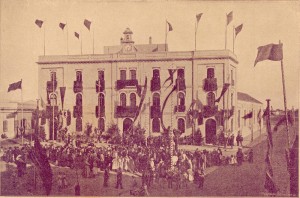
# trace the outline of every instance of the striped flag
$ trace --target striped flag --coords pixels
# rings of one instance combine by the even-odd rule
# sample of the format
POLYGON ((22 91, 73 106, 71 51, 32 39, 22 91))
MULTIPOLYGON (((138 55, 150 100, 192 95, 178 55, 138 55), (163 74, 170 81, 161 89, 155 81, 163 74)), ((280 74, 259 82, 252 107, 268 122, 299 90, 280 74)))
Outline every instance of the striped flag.
POLYGON ((63 23, 59 23, 59 27, 63 30, 65 29, 63 28, 67 25, 63 23))
POLYGON ((10 84, 8 88, 8 92, 13 91, 18 89, 22 89, 22 80, 11 84, 10 84))
POLYGON ((227 25, 232 21, 233 17, 233 11, 232 11, 228 14, 227 15, 227 25))
POLYGON ((38 19, 36 19, 35 23, 40 29, 42 27, 43 23, 43 21, 38 19))

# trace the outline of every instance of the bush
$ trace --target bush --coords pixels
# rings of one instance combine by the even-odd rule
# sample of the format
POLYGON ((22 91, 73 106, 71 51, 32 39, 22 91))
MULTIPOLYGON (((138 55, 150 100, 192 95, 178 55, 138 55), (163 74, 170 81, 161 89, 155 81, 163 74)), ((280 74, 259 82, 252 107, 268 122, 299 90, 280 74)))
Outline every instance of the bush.
POLYGON ((108 127, 107 132, 102 135, 103 138, 113 144, 120 144, 122 143, 122 139, 119 128, 118 128, 117 124, 113 124, 115 123, 112 124, 108 127))

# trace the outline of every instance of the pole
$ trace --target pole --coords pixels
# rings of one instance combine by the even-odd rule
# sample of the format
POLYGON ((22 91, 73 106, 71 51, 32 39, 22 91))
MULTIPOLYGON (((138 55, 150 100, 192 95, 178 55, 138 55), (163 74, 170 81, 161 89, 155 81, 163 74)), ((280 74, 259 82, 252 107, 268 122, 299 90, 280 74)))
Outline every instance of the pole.
MULTIPOLYGON (((283 58, 281 61, 282 80, 283 90, 284 101, 285 115, 286 125, 287 137, 288 149, 290 146, 289 130, 288 118, 287 107, 286 91, 285 88, 284 68, 283 65, 283 58)), ((282 44, 280 40, 279 43, 280 44, 282 44)))
POLYGON ((82 54, 82 40, 83 34, 82 36, 82 31, 80 32, 81 36, 81 56, 82 54))
POLYGON ((253 134, 254 136, 253 131, 254 126, 253 128, 254 120, 253 107, 253 103, 252 105, 252 116, 251 123, 252 121, 251 128, 251 142, 253 142, 253 134))
MULTIPOLYGON (((194 52, 192 52, 192 109, 193 115, 194 113, 194 103, 193 105, 194 99, 194 52)), ((192 117, 192 144, 194 143, 194 139, 195 127, 194 119, 194 115, 192 117)), ((196 45, 195 46, 196 48, 196 45)))
MULTIPOLYGON (((227 21, 226 19, 225 27, 225 49, 227 49, 227 21)), ((226 14, 226 18, 227 18, 227 12, 226 14)))
POLYGON ((196 23, 197 19, 196 18, 195 25, 195 52, 197 48, 196 41, 197 43, 197 21, 196 23))
POLYGON ((165 32, 166 30, 165 35, 165 51, 167 51, 167 32, 168 34, 167 27, 168 29, 167 25, 168 25, 166 20, 166 27, 165 32))
POLYGON ((94 53, 94 27, 93 29, 93 55, 94 53))
POLYGON ((69 55, 68 42, 68 25, 66 21, 67 29, 67 55, 69 55))
MULTIPOLYGON (((25 128, 24 117, 23 98, 23 91, 22 91, 23 89, 21 88, 21 104, 22 102, 21 107, 22 107, 21 112, 21 130, 22 128, 21 134, 21 136, 22 146, 24 142, 24 137, 23 137, 25 132, 25 128)), ((21 81, 22 83, 22 78, 21 81)))
POLYGON ((234 48, 235 42, 235 38, 234 25, 233 28, 233 54, 234 52, 234 48))
POLYGON ((45 25, 44 27, 44 57, 45 55, 45 25))
MULTIPOLYGON (((54 99, 52 105, 52 111, 53 109, 52 114, 53 112, 52 117, 52 139, 56 139, 54 137, 54 99)), ((56 79, 52 79, 53 81, 52 80, 53 85, 53 89, 52 92, 53 90, 52 94, 54 94, 54 80, 56 79)))

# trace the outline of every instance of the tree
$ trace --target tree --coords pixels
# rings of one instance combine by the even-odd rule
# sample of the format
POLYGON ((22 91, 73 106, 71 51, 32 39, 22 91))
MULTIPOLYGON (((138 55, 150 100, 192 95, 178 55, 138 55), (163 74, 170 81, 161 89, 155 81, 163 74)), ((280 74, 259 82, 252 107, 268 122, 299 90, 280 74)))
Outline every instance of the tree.
POLYGON ((118 128, 117 124, 112 123, 108 128, 106 133, 103 134, 102 137, 107 140, 111 140, 111 143, 116 144, 121 144, 122 140, 122 139, 119 128, 118 128))

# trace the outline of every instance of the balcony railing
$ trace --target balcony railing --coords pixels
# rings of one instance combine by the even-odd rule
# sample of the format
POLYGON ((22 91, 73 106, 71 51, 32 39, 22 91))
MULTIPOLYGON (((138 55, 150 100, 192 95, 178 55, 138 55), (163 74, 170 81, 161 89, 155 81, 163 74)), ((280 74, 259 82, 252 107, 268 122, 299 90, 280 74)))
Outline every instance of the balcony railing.
POLYGON ((82 81, 74 81, 73 89, 74 93, 82 92, 83 88, 82 83, 82 81))
POLYGON ((135 79, 131 80, 117 80, 117 82, 116 86, 117 90, 118 90, 122 89, 128 86, 134 86, 138 85, 138 81, 135 79))
POLYGON ((97 80, 95 84, 96 90, 97 93, 102 92, 105 90, 105 81, 103 80, 98 80, 98 82, 97 80))
POLYGON ((151 106, 151 118, 160 118, 161 116, 161 106, 151 106))
POLYGON ((203 107, 203 117, 206 118, 211 117, 217 114, 218 110, 218 106, 210 106, 206 105, 204 106, 203 107))
POLYGON ((82 106, 74 106, 73 109, 73 117, 75 118, 82 117, 82 106))
POLYGON ((203 89, 208 92, 209 91, 216 91, 218 87, 217 86, 217 79, 215 78, 206 78, 204 82, 204 86, 203 89))
POLYGON ((56 90, 57 86, 57 81, 47 81, 47 92, 54 92, 56 90))
POLYGON ((180 91, 184 91, 186 89, 185 80, 184 78, 177 78, 176 80, 177 90, 180 91))
POLYGON ((175 106, 174 109, 175 112, 185 112, 186 108, 186 106, 184 105, 177 105, 179 106, 175 106))
POLYGON ((151 81, 151 89, 152 93, 154 91, 159 91, 161 88, 160 78, 152 78, 151 81))
POLYGON ((117 106, 116 109, 115 116, 118 118, 132 117, 131 118, 135 117, 136 113, 138 109, 138 107, 136 106, 117 106))
POLYGON ((105 106, 100 106, 100 110, 98 105, 97 107, 96 105, 95 110, 95 114, 97 118, 99 118, 99 114, 100 112, 100 117, 104 117, 105 115, 105 106))
POLYGON ((46 108, 46 116, 47 118, 51 118, 57 116, 59 112, 58 110, 58 106, 53 106, 47 105, 46 108), (53 116, 53 112, 54 110, 54 114, 53 116))

